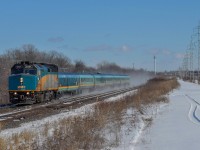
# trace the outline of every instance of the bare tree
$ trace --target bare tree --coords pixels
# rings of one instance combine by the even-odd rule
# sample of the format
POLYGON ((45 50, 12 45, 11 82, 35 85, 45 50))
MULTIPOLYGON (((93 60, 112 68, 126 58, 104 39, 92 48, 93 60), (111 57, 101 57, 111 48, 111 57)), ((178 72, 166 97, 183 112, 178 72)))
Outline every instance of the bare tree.
POLYGON ((85 72, 86 68, 86 66, 84 62, 80 60, 76 60, 75 63, 74 72, 81 72, 81 73, 85 72))
POLYGON ((124 71, 123 68, 122 68, 115 63, 111 63, 106 61, 102 61, 104 62, 98 64, 97 67, 98 71, 99 71, 103 73, 120 73, 124 71))
POLYGON ((33 62, 38 60, 39 50, 38 52, 37 48, 34 48, 36 47, 30 44, 27 45, 24 45, 21 50, 21 54, 22 53, 25 55, 21 58, 24 60, 33 62))

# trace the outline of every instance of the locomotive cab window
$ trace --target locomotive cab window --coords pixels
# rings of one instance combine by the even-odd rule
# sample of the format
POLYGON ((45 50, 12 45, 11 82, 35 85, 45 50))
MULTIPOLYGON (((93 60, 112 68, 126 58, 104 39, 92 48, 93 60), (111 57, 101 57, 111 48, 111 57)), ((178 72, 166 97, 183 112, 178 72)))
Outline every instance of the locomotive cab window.
POLYGON ((11 70, 11 74, 19 74, 23 73, 23 68, 18 68, 20 69, 13 69, 11 70))
POLYGON ((37 73, 38 72, 34 69, 25 69, 25 72, 23 73, 28 74, 36 75, 37 73))
POLYGON ((18 64, 14 65, 11 69, 11 74, 29 74, 36 75, 37 74, 37 70, 33 65, 27 64, 29 65, 25 64, 18 64))

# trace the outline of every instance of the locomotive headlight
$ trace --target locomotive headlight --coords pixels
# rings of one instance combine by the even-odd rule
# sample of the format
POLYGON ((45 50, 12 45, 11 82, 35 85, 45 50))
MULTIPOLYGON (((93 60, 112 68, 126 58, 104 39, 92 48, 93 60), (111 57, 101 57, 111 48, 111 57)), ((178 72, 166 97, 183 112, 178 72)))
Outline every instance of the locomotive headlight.
POLYGON ((17 92, 14 92, 14 95, 17 95, 17 92))
POLYGON ((20 83, 23 83, 23 78, 20 78, 20 83))
POLYGON ((31 93, 29 92, 25 93, 28 95, 31 93))

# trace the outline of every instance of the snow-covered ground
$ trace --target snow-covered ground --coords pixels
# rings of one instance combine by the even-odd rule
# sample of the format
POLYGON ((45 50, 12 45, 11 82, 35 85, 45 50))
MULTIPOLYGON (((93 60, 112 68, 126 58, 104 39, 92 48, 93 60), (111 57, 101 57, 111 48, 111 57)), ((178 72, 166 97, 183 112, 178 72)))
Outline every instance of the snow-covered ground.
MULTIPOLYGON (((139 113, 138 111, 133 108, 128 109, 124 114, 123 119, 123 124, 118 134, 120 138, 119 139, 119 144, 114 146, 109 146, 104 149, 121 150, 175 150, 200 149, 200 142, 198 142, 200 138, 200 85, 195 84, 186 82, 180 80, 181 87, 175 90, 169 94, 169 103, 161 103, 157 104, 147 107, 144 114, 139 113)), ((5 130, 0 132, 0 137, 8 137, 16 133, 19 133, 25 130, 37 130, 39 134, 44 128, 44 125, 49 122, 55 122, 62 119, 75 115, 83 115, 87 114, 87 111, 92 109, 93 104, 91 104, 72 111, 64 112, 58 115, 48 117, 44 119, 24 124, 20 127, 15 129, 11 129, 5 130)), ((106 101, 113 101, 118 100, 126 95, 130 95, 135 93, 135 91, 124 94, 109 99, 106 101)), ((107 139, 112 141, 113 136, 111 133, 110 135, 106 135, 107 139)))
POLYGON ((159 113, 154 117, 152 125, 141 133, 140 138, 136 144, 131 149, 138 150, 189 150, 187 149, 195 150, 200 149, 200 141, 199 143, 200 135, 200 85, 195 84, 182 81, 179 81, 181 85, 179 89, 177 89, 170 93, 169 97, 170 101, 168 105, 159 111, 159 113))

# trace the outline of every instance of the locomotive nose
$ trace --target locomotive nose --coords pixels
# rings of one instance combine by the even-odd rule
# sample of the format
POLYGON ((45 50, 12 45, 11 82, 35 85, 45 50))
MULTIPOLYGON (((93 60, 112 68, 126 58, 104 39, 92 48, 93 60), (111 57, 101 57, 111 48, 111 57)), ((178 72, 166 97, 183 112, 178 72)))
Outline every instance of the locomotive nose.
POLYGON ((9 77, 9 89, 14 91, 18 90, 22 91, 23 90, 34 90, 36 89, 37 81, 38 83, 37 76, 33 75, 28 75, 22 74, 24 75, 13 75, 9 77))
POLYGON ((20 74, 16 75, 13 75, 9 76, 9 92, 10 102, 13 103, 18 103, 22 102, 23 103, 27 102, 27 100, 30 100, 30 102, 32 102, 31 100, 35 98, 34 97, 34 90, 36 89, 37 81, 38 83, 37 77, 36 75, 24 74, 20 74))

